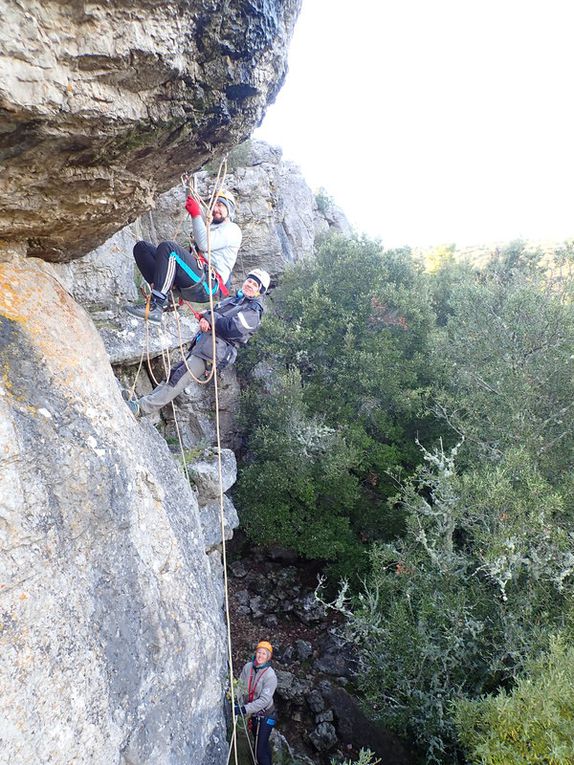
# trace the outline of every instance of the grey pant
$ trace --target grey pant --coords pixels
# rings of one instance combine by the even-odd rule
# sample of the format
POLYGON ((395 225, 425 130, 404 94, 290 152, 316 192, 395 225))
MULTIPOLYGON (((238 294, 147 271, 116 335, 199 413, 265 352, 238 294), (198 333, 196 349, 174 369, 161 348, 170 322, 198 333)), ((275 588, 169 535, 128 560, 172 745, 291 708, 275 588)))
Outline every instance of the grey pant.
MULTIPOLYGON (((171 385, 167 382, 162 382, 154 389, 152 393, 140 398, 139 403, 141 410, 145 415, 158 412, 162 407, 169 403, 187 387, 190 383, 194 382, 193 378, 186 368, 185 372, 175 385, 171 385)), ((187 365, 195 377, 199 379, 203 378, 205 372, 206 364, 205 360, 197 356, 192 355, 187 360, 187 365)))

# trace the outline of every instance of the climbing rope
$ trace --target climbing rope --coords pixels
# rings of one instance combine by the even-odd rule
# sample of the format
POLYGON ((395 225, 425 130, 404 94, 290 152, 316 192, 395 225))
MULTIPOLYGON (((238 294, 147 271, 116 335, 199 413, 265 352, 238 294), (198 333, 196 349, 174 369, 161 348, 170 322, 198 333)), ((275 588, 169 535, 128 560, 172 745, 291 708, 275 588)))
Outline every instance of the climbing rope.
MULTIPOLYGON (((232 720, 232 729, 235 733, 237 722, 235 712, 235 703, 233 661, 229 599, 229 589, 227 569, 227 556, 225 536, 224 500, 221 447, 221 436, 216 344, 216 336, 214 326, 214 309, 212 289, 211 248, 210 230, 211 226, 211 214, 219 191, 223 185, 227 170, 227 162, 225 157, 220 164, 216 180, 210 200, 209 213, 207 220, 207 243, 208 279, 212 343, 212 370, 214 385, 216 436, 219 489, 220 517, 220 524, 222 544, 222 562, 224 581, 224 602, 226 618, 227 641, 232 720)), ((232 746, 234 753, 235 765, 238 765, 237 737, 232 734, 232 746)))
MULTIPOLYGON (((238 719, 235 713, 235 704, 233 660, 229 598, 229 590, 225 527, 220 415, 216 344, 213 291, 212 287, 213 277, 211 261, 211 224, 213 208, 223 185, 227 172, 227 161, 225 157, 220 164, 209 202, 206 207, 207 255, 207 271, 210 323, 212 330, 212 369, 203 381, 198 379, 189 367, 184 349, 180 322, 177 305, 172 291, 170 297, 175 311, 181 355, 187 371, 196 383, 205 384, 214 380, 215 423, 219 492, 219 509, 222 546, 222 562, 224 582, 224 603, 226 623, 230 694, 232 721, 232 733, 227 761, 229 763, 232 750, 234 753, 235 765, 238 765, 237 737, 236 732, 238 719)), ((189 479, 184 449, 174 403, 171 401, 175 426, 182 458, 183 467, 188 483, 189 479)), ((152 371, 149 355, 149 336, 147 317, 150 299, 148 295, 145 320, 146 330, 145 343, 150 373, 156 385, 158 384, 152 371)), ((189 192, 200 204, 204 204, 192 185, 188 176, 182 176, 182 181, 189 192)), ((171 368, 171 364, 167 350, 167 360, 162 349, 162 357, 167 381, 171 368)), ((143 361, 143 351, 130 395, 132 398, 143 361)), ((175 230, 174 241, 185 218, 185 214, 175 230)), ((256 759, 247 734, 252 759, 256 765, 256 759)))
MULTIPOLYGON (((251 740, 248 729, 248 724, 245 715, 240 710, 240 718, 242 722, 246 740, 247 740, 252 760, 255 765, 257 765, 257 761, 255 753, 251 743, 251 740)), ((235 741, 237 741, 237 737, 235 734, 235 741)), ((236 722, 239 719, 239 718, 236 718, 236 722)), ((234 734, 236 730, 234 727, 234 734)))

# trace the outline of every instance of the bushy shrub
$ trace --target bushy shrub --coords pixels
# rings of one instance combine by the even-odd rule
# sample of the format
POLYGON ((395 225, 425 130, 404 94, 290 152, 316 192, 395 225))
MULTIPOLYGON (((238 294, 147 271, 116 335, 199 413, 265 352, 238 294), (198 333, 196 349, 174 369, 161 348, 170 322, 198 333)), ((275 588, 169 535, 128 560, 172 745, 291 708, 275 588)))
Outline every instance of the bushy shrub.
POLYGON ((475 765, 574 765, 574 650, 563 638, 552 641, 549 653, 529 663, 526 672, 519 679, 511 692, 502 691, 479 700, 458 702, 456 706, 456 725, 469 762, 475 765))
POLYGON ((565 625, 572 602, 572 556, 560 499, 521 452, 510 453, 502 464, 459 476, 455 466, 456 448, 447 452, 440 448, 432 453, 424 450, 425 464, 405 483, 396 499, 405 514, 406 533, 394 543, 375 546, 371 557, 372 567, 365 591, 347 610, 350 639, 360 647, 362 692, 370 710, 388 726, 418 743, 430 764, 460 762, 452 703, 458 699, 473 698, 513 681, 530 655, 538 653, 546 643, 548 629, 565 625))
POLYGON ((530 660, 547 646, 548 634, 569 628, 573 615, 574 457, 574 296, 570 249, 552 274, 516 244, 480 271, 446 257, 432 276, 423 274, 406 251, 382 253, 376 243, 331 239, 324 244, 316 260, 300 264, 287 273, 274 301, 274 314, 244 354, 244 370, 266 365, 272 383, 259 383, 246 399, 246 451, 238 489, 243 520, 254 539, 287 543, 309 557, 335 558, 345 573, 367 572, 357 562, 368 549, 370 566, 363 594, 336 605, 346 613, 350 639, 357 645, 361 663, 361 687, 369 711, 391 728, 418 743, 428 763, 463 763, 455 722, 455 703, 514 688, 530 660), (444 446, 438 443, 437 421, 444 433, 444 446), (429 404, 436 418, 432 421, 424 405, 429 404))
POLYGON ((357 453, 345 443, 340 431, 327 425, 321 418, 309 414, 303 401, 300 375, 294 370, 273 377, 273 395, 265 397, 258 395, 245 402, 245 416, 257 409, 257 422, 250 437, 250 448, 257 458, 241 468, 236 497, 240 507, 244 508, 243 525, 249 536, 261 544, 279 541, 306 557, 333 560, 343 555, 349 555, 355 544, 349 521, 349 509, 357 502, 358 482, 352 471, 356 464, 357 453))
POLYGON ((382 760, 376 757, 372 751, 368 749, 361 749, 359 753, 359 758, 353 762, 349 759, 339 762, 333 758, 331 761, 331 765, 383 765, 382 760))
POLYGON ((553 274, 542 268, 535 257, 517 244, 493 259, 488 268, 473 275, 465 268, 466 279, 460 280, 451 274, 447 281, 449 292, 440 299, 447 327, 436 334, 433 344, 434 365, 442 371, 435 378, 441 385, 434 391, 435 413, 457 432, 466 437, 468 459, 473 462, 496 461, 509 448, 517 444, 529 453, 545 475, 555 483, 570 474, 574 453, 574 280, 570 275, 553 274))

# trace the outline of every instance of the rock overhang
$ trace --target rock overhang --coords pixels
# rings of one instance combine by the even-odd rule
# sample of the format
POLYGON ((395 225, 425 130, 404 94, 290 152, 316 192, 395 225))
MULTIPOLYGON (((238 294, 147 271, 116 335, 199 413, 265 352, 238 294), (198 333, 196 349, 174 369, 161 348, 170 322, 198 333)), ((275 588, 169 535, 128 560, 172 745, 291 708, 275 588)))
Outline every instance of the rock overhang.
POLYGON ((231 4, 218 0, 195 0, 161 3, 151 0, 132 3, 28 2, 25 8, 0 0, 0 12, 6 23, 0 33, 0 242, 22 245, 28 255, 65 263, 89 252, 152 205, 155 196, 176 184, 182 172, 199 169, 208 159, 222 154, 243 140, 262 119, 266 107, 274 98, 286 74, 287 47, 302 0, 245 0, 231 4))

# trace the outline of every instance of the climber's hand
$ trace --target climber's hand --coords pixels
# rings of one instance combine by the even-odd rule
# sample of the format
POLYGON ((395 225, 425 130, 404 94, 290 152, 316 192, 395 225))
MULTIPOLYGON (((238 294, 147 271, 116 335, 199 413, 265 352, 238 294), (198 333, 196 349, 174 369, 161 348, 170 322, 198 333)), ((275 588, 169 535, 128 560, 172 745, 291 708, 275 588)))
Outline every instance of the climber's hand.
POLYGON ((201 209, 199 204, 196 199, 189 195, 186 200, 185 207, 187 211, 188 211, 192 218, 197 217, 201 215, 201 209))

